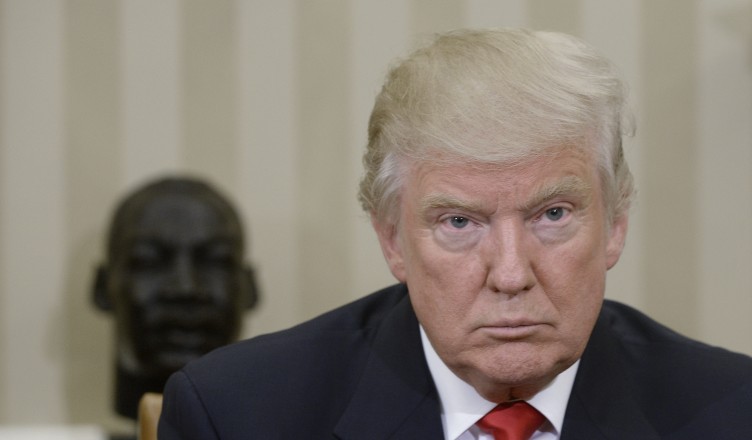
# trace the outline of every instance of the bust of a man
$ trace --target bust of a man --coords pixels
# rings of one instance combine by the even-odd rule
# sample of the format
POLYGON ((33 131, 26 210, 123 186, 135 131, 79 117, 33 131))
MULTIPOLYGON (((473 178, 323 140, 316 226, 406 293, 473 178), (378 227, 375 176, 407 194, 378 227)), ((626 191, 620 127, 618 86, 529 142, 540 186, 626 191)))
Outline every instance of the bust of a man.
POLYGON ((138 401, 144 392, 161 392, 166 379, 189 361, 236 339, 240 331, 243 312, 255 306, 258 295, 252 270, 244 261, 244 238, 240 218, 229 201, 207 183, 191 178, 166 178, 145 185, 127 196, 115 210, 108 236, 107 261, 98 268, 92 298, 97 307, 114 315, 116 326, 116 369, 115 408, 118 414, 135 419, 138 401))

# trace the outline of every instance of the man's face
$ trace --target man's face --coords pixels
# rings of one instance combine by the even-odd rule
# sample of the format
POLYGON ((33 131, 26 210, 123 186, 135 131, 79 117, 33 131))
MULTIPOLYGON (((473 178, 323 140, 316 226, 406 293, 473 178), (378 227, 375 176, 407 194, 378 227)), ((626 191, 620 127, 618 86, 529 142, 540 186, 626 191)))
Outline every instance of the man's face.
POLYGON ((615 264, 622 250, 627 223, 626 217, 619 218, 608 228, 601 185, 592 157, 578 149, 560 148, 553 157, 539 158, 514 166, 457 164, 440 166, 424 163, 410 166, 402 191, 399 220, 396 227, 374 223, 391 271, 401 281, 407 283, 416 314, 434 348, 451 370, 489 400, 496 401, 525 397, 536 392, 580 357, 601 307, 605 286, 605 272, 615 264))
POLYGON ((165 374, 177 370, 190 360, 233 340, 239 331, 241 313, 242 253, 241 234, 237 221, 210 196, 180 192, 161 192, 139 203, 127 212, 128 220, 115 239, 116 250, 111 257, 108 290, 113 298, 118 330, 119 360, 124 367, 134 372, 149 374, 165 374))

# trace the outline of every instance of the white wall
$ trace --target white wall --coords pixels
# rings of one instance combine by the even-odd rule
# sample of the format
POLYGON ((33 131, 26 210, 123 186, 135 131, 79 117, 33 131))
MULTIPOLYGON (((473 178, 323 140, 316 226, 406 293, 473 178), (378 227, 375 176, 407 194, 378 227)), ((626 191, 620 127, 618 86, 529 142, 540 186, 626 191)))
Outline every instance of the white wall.
POLYGON ((100 423, 116 429, 130 426, 110 411, 112 321, 93 309, 89 300, 92 269, 102 256, 102 235, 115 200, 134 185, 156 174, 175 171, 194 172, 215 182, 233 197, 248 222, 252 262, 257 266, 264 295, 262 306, 247 317, 246 336, 284 328, 391 282, 375 240, 355 198, 368 112, 390 61, 433 32, 466 26, 527 26, 566 31, 583 37, 614 59, 631 85, 639 134, 626 146, 639 188, 626 253, 610 277, 608 295, 634 305, 683 332, 709 342, 752 353, 752 141, 752 0, 558 0, 409 0, 211 0, 0 0, 0 407, 0 424, 100 423))

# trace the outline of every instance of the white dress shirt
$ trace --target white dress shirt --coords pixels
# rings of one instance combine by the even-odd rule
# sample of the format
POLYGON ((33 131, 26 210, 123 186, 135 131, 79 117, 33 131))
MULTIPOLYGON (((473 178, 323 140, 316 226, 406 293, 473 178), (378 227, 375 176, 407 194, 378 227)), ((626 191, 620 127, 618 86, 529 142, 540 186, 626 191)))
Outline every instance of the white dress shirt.
MULTIPOLYGON (((473 387, 455 375, 444 363, 435 351, 421 326, 420 329, 424 352, 430 371, 439 395, 442 411, 441 417, 446 440, 493 440, 493 436, 479 429, 475 423, 498 404, 484 399, 473 387)), ((559 440, 567 404, 572 388, 579 363, 579 360, 555 378, 549 385, 527 401, 532 406, 545 416, 547 421, 532 435, 531 440, 559 440)))

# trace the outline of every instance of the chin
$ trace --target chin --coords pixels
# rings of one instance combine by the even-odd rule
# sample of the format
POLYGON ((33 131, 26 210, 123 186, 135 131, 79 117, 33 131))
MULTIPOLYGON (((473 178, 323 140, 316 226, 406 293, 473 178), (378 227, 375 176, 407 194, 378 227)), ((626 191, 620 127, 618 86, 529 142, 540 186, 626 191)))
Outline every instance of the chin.
POLYGON ((527 398, 535 394, 551 382, 556 376, 574 363, 569 357, 553 356, 549 353, 505 353, 492 359, 484 359, 475 370, 477 374, 467 376, 471 380, 466 380, 482 395, 488 400, 499 402, 511 399, 527 398))
POLYGON ((173 352, 165 351, 159 355, 155 363, 162 371, 171 371, 173 372, 179 370, 189 362, 198 358, 203 354, 201 353, 186 351, 181 351, 173 352))

